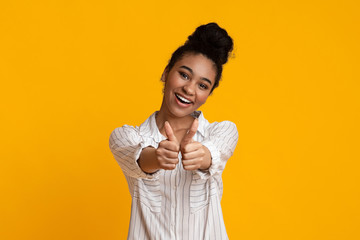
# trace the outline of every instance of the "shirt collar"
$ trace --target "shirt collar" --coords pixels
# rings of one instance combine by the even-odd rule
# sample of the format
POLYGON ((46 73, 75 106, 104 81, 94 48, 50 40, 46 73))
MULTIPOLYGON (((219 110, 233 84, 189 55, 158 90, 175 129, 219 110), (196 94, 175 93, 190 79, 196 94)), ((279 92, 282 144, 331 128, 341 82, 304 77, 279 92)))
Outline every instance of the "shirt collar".
MULTIPOLYGON (((167 138, 161 134, 157 126, 156 121, 156 115, 159 111, 155 111, 149 118, 145 120, 145 122, 140 125, 140 129, 141 135, 149 137, 151 137, 157 142, 163 141, 167 138)), ((201 134, 204 138, 205 134, 205 130, 207 125, 208 125, 208 121, 204 118, 203 113, 200 111, 195 111, 191 114, 194 118, 198 118, 199 122, 199 124, 197 132, 201 134)))

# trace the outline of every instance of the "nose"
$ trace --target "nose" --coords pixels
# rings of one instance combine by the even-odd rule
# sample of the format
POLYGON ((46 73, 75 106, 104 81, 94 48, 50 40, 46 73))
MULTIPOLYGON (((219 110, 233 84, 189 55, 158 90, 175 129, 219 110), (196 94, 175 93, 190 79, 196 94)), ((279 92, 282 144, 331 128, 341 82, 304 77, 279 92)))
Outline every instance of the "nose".
POLYGON ((186 95, 193 96, 195 92, 195 84, 194 84, 190 82, 189 83, 184 85, 183 88, 183 90, 186 95))

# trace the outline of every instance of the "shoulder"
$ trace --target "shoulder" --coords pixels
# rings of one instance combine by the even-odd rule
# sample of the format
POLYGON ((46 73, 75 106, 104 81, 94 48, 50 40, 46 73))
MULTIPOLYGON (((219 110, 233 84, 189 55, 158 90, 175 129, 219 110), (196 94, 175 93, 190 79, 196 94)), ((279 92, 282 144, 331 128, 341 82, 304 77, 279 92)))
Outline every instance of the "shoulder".
POLYGON ((235 123, 227 120, 223 121, 210 123, 206 129, 206 132, 211 135, 214 134, 219 135, 237 136, 238 134, 238 132, 237 127, 235 123))
POLYGON ((115 128, 111 133, 110 137, 110 141, 119 141, 136 142, 140 141, 143 136, 150 132, 152 118, 154 117, 154 114, 153 114, 143 122, 140 126, 124 125, 121 127, 115 128))
MULTIPOLYGON (((204 138, 203 143, 208 149, 216 149, 226 156, 225 158, 227 159, 231 156, 234 151, 238 141, 239 134, 235 123, 225 120, 227 121, 215 122, 209 123, 205 130, 205 134, 204 138)), ((216 153, 213 155, 216 156, 216 153)))
POLYGON ((209 124, 208 128, 218 129, 222 129, 227 128, 232 130, 236 130, 237 128, 235 123, 231 121, 225 120, 226 121, 216 122, 217 121, 210 123, 209 124))
POLYGON ((237 128, 235 123, 227 120, 218 122, 216 121, 211 123, 206 119, 201 111, 198 111, 194 113, 199 120, 199 129, 198 129, 205 137, 211 135, 215 135, 213 134, 220 135, 218 134, 224 135, 228 134, 233 135, 237 135, 238 133, 237 128))
POLYGON ((111 134, 116 136, 123 137, 123 135, 129 135, 138 134, 139 132, 139 127, 136 126, 124 125, 122 127, 118 127, 113 130, 111 134))
POLYGON ((121 126, 123 127, 119 127, 115 129, 112 131, 110 136, 110 140, 109 140, 111 144, 121 144, 119 145, 127 144, 131 144, 131 143, 135 144, 140 141, 140 139, 139 128, 137 127, 126 125, 121 126))
POLYGON ((235 123, 231 121, 226 120, 218 122, 216 121, 211 123, 206 119, 202 113, 202 112, 198 112, 200 113, 198 117, 203 129, 205 133, 211 131, 209 132, 216 131, 228 132, 227 131, 237 132, 237 128, 235 123))

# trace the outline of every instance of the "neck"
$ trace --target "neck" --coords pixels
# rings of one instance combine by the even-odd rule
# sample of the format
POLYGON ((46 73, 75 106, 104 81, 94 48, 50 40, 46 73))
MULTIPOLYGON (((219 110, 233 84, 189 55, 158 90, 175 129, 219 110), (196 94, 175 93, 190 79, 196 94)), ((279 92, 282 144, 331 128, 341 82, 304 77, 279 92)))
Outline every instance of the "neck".
POLYGON ((164 125, 165 121, 168 121, 174 131, 186 129, 188 129, 191 125, 194 119, 195 118, 190 115, 186 115, 181 117, 175 116, 171 113, 168 110, 164 105, 164 101, 161 106, 160 110, 157 114, 156 118, 156 122, 159 129, 162 130, 164 125))

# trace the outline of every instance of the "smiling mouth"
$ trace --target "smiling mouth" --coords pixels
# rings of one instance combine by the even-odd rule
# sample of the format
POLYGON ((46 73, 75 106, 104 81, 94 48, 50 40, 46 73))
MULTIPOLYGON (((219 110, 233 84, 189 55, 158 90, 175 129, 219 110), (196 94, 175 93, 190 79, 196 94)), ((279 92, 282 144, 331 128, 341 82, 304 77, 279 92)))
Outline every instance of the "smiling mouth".
POLYGON ((175 94, 176 98, 182 103, 186 104, 190 104, 193 103, 189 100, 181 96, 176 93, 175 94))

